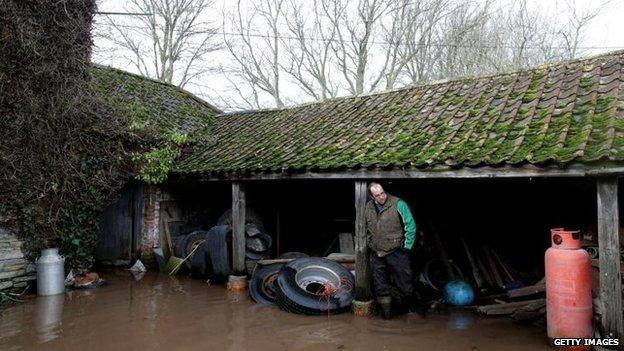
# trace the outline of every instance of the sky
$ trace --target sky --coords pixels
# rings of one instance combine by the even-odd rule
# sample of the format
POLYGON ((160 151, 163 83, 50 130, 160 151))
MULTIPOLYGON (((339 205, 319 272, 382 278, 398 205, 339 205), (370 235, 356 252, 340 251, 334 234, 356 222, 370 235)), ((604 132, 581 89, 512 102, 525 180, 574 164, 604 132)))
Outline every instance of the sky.
MULTIPOLYGON (((584 41, 585 53, 591 55, 611 51, 624 49, 624 0, 612 0, 601 13, 586 29, 584 41)), ((223 94, 223 87, 229 83, 220 73, 215 73, 204 77, 198 84, 188 85, 184 88, 208 101, 219 105, 217 94, 223 94)), ((126 70, 135 73, 139 72, 121 55, 117 53, 112 55, 98 55, 98 48, 104 48, 108 45, 96 37, 94 40, 96 47, 93 60, 98 63, 126 70)), ((214 9, 206 19, 219 28, 223 21, 222 12, 235 5, 236 1, 232 0, 215 0, 213 5, 214 9)), ((554 16, 560 11, 560 3, 555 0, 529 0, 529 6, 554 16)), ((128 8, 127 0, 100 0, 98 11, 114 11, 125 12, 128 8)), ((211 61, 216 65, 226 64, 231 59, 226 50, 211 54, 211 61)), ((576 6, 582 8, 595 5, 597 0, 576 0, 576 6)), ((504 7, 510 0, 500 0, 494 5, 504 7)), ((101 16, 95 15, 95 26, 99 26, 101 16)), ((288 89, 288 84, 294 84, 286 82, 287 92, 293 89, 288 89)), ((219 34, 218 39, 223 40, 219 34)), ((255 0, 245 0, 250 2, 255 0)))

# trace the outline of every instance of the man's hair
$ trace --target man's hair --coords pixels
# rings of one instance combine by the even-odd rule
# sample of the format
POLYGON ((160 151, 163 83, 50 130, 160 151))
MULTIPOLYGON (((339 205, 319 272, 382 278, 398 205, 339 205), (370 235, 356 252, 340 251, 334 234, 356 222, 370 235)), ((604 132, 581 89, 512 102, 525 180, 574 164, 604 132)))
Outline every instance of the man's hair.
POLYGON ((371 182, 368 187, 369 194, 370 192, 371 194, 371 189, 374 187, 383 189, 383 186, 380 184, 376 182, 371 182))

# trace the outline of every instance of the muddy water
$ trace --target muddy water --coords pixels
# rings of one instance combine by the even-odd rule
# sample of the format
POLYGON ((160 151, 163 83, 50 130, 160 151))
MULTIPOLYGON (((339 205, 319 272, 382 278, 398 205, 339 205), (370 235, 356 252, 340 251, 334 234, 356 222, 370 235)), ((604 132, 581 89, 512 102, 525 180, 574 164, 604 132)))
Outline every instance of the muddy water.
POLYGON ((0 314, 0 350, 269 350, 528 350, 547 350, 544 331, 537 327, 517 325, 504 318, 482 318, 467 312, 457 312, 450 315, 431 315, 424 319, 416 315, 408 315, 389 321, 356 317, 348 313, 329 317, 298 316, 284 312, 273 306, 257 306, 244 294, 228 294, 223 286, 211 286, 204 281, 148 274, 137 282, 124 272, 105 274, 110 284, 92 291, 74 291, 57 297, 40 297, 6 309, 0 314))

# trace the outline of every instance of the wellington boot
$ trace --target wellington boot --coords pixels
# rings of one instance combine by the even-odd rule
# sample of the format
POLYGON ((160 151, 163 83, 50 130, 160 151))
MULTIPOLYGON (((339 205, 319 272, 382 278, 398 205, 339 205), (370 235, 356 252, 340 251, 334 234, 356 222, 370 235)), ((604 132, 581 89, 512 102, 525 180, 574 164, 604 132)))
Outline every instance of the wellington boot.
POLYGON ((387 320, 391 319, 391 298, 389 297, 383 297, 378 300, 378 302, 380 306, 382 318, 385 320, 387 320))
POLYGON ((380 304, 381 308, 381 313, 382 317, 384 320, 388 320, 391 319, 391 304, 389 303, 383 303, 385 304, 380 304))

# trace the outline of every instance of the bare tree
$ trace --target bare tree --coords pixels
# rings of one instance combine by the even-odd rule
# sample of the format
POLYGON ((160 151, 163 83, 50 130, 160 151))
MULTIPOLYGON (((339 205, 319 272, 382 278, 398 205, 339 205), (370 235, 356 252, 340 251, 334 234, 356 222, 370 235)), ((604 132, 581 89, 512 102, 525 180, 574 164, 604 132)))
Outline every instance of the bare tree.
POLYGON ((513 0, 506 5, 489 13, 488 23, 479 29, 483 32, 479 35, 484 39, 484 47, 479 50, 487 50, 486 60, 483 64, 482 71, 504 71, 521 69, 559 58, 560 54, 557 48, 557 43, 555 23, 547 18, 542 12, 535 9, 530 9, 526 0, 513 0))
POLYGON ((391 0, 391 8, 389 9, 386 24, 381 20, 381 34, 380 36, 382 45, 383 61, 378 77, 373 83, 376 85, 378 80, 383 79, 385 82, 385 89, 390 89, 394 88, 400 75, 404 73, 404 69, 408 61, 412 59, 409 55, 409 51, 406 44, 408 33, 408 29, 411 23, 412 4, 416 5, 420 3, 420 0, 391 0))
POLYGON ((405 47, 401 54, 405 63, 405 72, 410 83, 415 84, 430 80, 435 76, 435 65, 441 55, 440 44, 438 36, 438 32, 440 28, 442 19, 449 13, 448 9, 452 6, 448 0, 419 0, 410 2, 407 15, 408 16, 406 33, 403 39, 405 47))
POLYGON ((390 2, 386 0, 359 0, 353 9, 349 5, 349 1, 341 0, 321 0, 323 11, 336 31, 337 40, 333 41, 332 50, 336 60, 338 68, 347 84, 347 91, 353 95, 358 95, 368 91, 372 91, 376 89, 381 77, 374 78, 365 90, 367 75, 370 70, 371 46, 376 34, 375 30, 379 20, 390 9, 390 2))
POLYGON ((114 16, 106 16, 102 24, 112 30, 100 30, 99 34, 119 47, 124 49, 129 53, 125 56, 137 70, 142 74, 164 82, 171 83, 183 87, 193 80, 208 72, 211 68, 206 61, 208 54, 222 47, 214 41, 218 30, 201 19, 210 10, 213 0, 128 0, 129 5, 126 11, 149 14, 141 16, 133 16, 131 22, 114 16))
POLYGON ((283 66, 285 71, 294 82, 299 85, 305 94, 316 100, 322 100, 337 96, 339 83, 333 76, 334 70, 334 63, 332 53, 332 45, 336 39, 337 29, 324 16, 319 0, 314 0, 311 8, 305 7, 301 2, 290 1, 288 5, 286 26, 290 36, 284 39, 284 46, 288 54, 287 62, 283 66))
POLYGON ((581 8, 578 4, 576 0, 566 0, 565 5, 569 13, 568 19, 560 31, 562 37, 565 44, 566 53, 569 58, 575 58, 579 53, 579 46, 583 39, 584 33, 587 27, 605 8, 612 0, 607 0, 592 2, 594 6, 581 8))
POLYGON ((241 0, 237 1, 235 12, 223 15, 232 24, 230 29, 224 21, 223 27, 229 29, 224 34, 225 45, 234 60, 234 64, 223 66, 222 70, 226 75, 230 74, 242 78, 246 83, 246 88, 238 85, 227 76, 237 95, 254 108, 261 108, 260 92, 268 93, 272 97, 275 107, 282 108, 284 104, 280 91, 281 77, 281 48, 279 31, 283 15, 283 8, 284 0, 264 0, 260 2, 253 2, 249 7, 243 8, 241 0), (247 90, 251 91, 253 99, 249 101, 247 90), (230 30, 233 35, 229 36, 230 30))
POLYGON ((438 63, 436 68, 438 77, 453 77, 476 74, 482 71, 482 63, 486 60, 488 53, 487 47, 489 42, 483 36, 487 23, 492 4, 490 0, 481 2, 468 1, 456 3, 442 21, 441 27, 437 32, 437 42, 433 44, 440 50, 438 63))
POLYGON ((437 79, 521 69, 542 63, 578 55, 583 41, 583 32, 591 21, 596 18, 610 0, 604 0, 587 11, 569 4, 570 16, 557 20, 544 11, 544 7, 529 6, 529 0, 512 0, 502 3, 490 0, 316 0, 312 2, 297 0, 271 0, 253 1, 239 0, 235 11, 227 23, 233 27, 224 37, 234 64, 224 67, 223 73, 232 86, 231 95, 238 98, 231 105, 259 108, 266 104, 267 93, 275 106, 280 107, 290 99, 297 102, 304 97, 321 100, 340 95, 357 95, 382 89, 391 89, 408 83, 417 84, 437 79), (252 4, 243 9, 241 3, 252 4))

